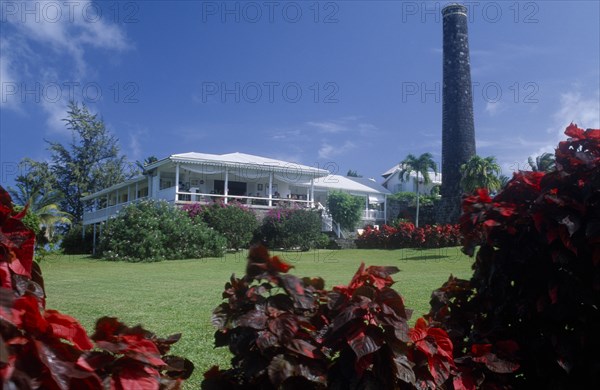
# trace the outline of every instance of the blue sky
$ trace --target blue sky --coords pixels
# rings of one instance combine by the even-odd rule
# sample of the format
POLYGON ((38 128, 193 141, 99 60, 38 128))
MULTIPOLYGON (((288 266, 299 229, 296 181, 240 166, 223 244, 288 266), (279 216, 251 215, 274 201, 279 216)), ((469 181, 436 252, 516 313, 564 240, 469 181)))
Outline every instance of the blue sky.
MULTIPOLYGON (((16 165, 24 156, 40 160, 49 158, 44 139, 68 143, 70 136, 62 121, 69 98, 84 102, 102 116, 109 130, 119 138, 122 151, 133 161, 154 155, 160 158, 183 152, 226 153, 235 151, 288 160, 345 174, 349 168, 380 180, 379 175, 411 153, 431 152, 437 161, 441 160, 442 25, 439 11, 448 2, 374 1, 266 1, 246 2, 180 1, 30 2, 2 0, 1 5, 0 64, 0 159, 2 170, 0 185, 11 185, 16 165)), ((496 155, 505 174, 524 167, 528 156, 551 150, 562 137, 563 130, 572 120, 583 127, 600 127, 600 10, 598 1, 467 1, 471 19, 469 25, 477 150, 481 156, 496 155)))

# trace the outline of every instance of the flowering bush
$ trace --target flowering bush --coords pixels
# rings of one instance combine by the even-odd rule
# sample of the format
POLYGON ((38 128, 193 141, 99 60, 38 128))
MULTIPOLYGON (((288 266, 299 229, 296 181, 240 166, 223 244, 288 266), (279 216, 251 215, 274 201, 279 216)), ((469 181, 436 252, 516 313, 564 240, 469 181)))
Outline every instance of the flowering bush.
POLYGON ((358 248, 371 249, 387 249, 410 248, 439 248, 459 245, 461 235, 459 225, 426 225, 422 228, 418 228, 413 224, 409 222, 401 222, 395 226, 383 225, 376 229, 372 226, 366 226, 363 232, 355 241, 358 248))
POLYGON ((240 279, 233 275, 225 287, 223 297, 226 301, 216 308, 213 315, 213 323, 218 329, 215 335, 215 347, 228 346, 233 355, 231 369, 221 370, 215 366, 205 373, 202 389, 268 389, 273 388, 300 389, 435 388, 446 382, 455 368, 452 353, 452 344, 445 330, 432 327, 421 317, 414 328, 409 330, 408 321, 411 312, 404 307, 403 299, 392 287, 393 281, 390 275, 399 271, 396 267, 360 266, 348 286, 339 286, 330 291, 324 289, 324 281, 320 278, 299 278, 287 273, 291 267, 276 256, 271 258, 264 246, 251 249, 245 275, 240 279))
POLYGON ((329 240, 321 233, 321 220, 319 212, 301 208, 290 207, 286 208, 279 208, 270 210, 265 217, 257 234, 257 241, 261 241, 271 248, 280 248, 289 249, 298 248, 302 250, 318 247, 329 240))
POLYGON ((448 331, 454 345, 455 361, 460 374, 455 378, 459 388, 544 388, 563 389, 600 387, 600 359, 597 352, 600 342, 600 187, 600 130, 583 130, 572 124, 565 130, 569 139, 560 143, 556 151, 556 169, 551 172, 518 172, 501 192, 492 199, 484 189, 464 199, 461 229, 464 236, 464 251, 472 255, 479 245, 472 279, 468 281, 452 278, 432 295, 430 321, 448 331))
POLYGON ((167 355, 171 344, 177 341, 181 335, 174 335, 166 339, 161 339, 139 326, 130 328, 119 322, 115 318, 103 317, 97 321, 95 334, 90 338, 76 319, 45 307, 45 294, 43 280, 39 266, 33 259, 35 234, 23 224, 22 219, 26 212, 15 213, 12 208, 10 197, 4 189, 0 187, 0 378, 3 388, 14 389, 126 389, 137 388, 142 389, 177 388, 185 378, 189 377, 193 369, 192 363, 185 359, 167 355))
POLYGON ((182 207, 192 219, 197 219, 203 221, 210 227, 217 231, 227 239, 228 248, 236 249, 248 247, 255 231, 258 226, 258 222, 256 216, 253 211, 246 206, 238 202, 230 202, 226 204, 222 202, 218 202, 205 206, 198 204, 192 204, 182 207))
POLYGON ((117 217, 109 219, 104 226, 98 251, 99 255, 112 260, 141 261, 156 261, 168 259, 176 259, 210 257, 217 257, 222 256, 226 243, 225 239, 214 230, 207 227, 205 223, 198 219, 193 220, 187 217, 185 212, 164 201, 150 201, 137 202, 127 206, 120 211, 117 217))

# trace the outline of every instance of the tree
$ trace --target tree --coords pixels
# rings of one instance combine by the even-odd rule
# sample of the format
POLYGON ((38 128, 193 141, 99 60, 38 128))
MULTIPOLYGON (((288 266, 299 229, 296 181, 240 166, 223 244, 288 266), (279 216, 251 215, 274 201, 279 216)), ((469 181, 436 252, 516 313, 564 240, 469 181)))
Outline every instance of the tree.
POLYGON ((499 179, 501 187, 501 188, 505 188, 509 181, 510 181, 510 177, 509 177, 505 175, 501 174, 500 176, 499 174, 499 179))
POLYGON ((16 187, 9 187, 8 191, 13 199, 13 203, 17 205, 23 206, 29 202, 32 197, 39 195, 43 195, 54 190, 56 186, 56 176, 54 175, 48 162, 39 162, 26 158, 20 162, 19 167, 20 174, 15 179, 16 187))
POLYGON ((143 160, 143 161, 138 160, 134 163, 137 167, 138 173, 145 174, 146 174, 146 166, 158 161, 157 157, 153 155, 151 155, 143 160))
POLYGON ((39 189, 32 193, 27 193, 26 188, 22 185, 18 184, 16 189, 11 189, 10 193, 16 195, 12 199, 19 199, 17 205, 20 206, 28 205, 28 212, 34 215, 39 224, 38 229, 35 229, 37 237, 36 243, 43 246, 45 242, 54 242, 56 228, 59 224, 65 226, 71 224, 72 216, 61 210, 59 204, 63 198, 61 193, 55 190, 48 190, 46 191, 39 189))
POLYGON ((498 165, 494 156, 490 156, 483 158, 479 156, 475 155, 466 163, 461 166, 462 179, 461 180, 461 186, 465 192, 469 193, 479 188, 485 188, 490 192, 498 191, 501 187, 501 181, 499 177, 501 170, 500 166, 498 165))
POLYGON ((346 176, 349 177, 362 177, 362 175, 359 175, 357 171, 355 170, 353 170, 349 169, 346 176))
POLYGON ((65 195, 60 207, 73 216, 74 223, 82 220, 83 213, 89 206, 82 201, 82 197, 121 182, 131 176, 131 170, 124 155, 120 154, 118 139, 106 130, 103 120, 98 118, 96 114, 92 114, 84 104, 80 107, 77 103, 71 102, 68 109, 68 116, 65 120, 67 126, 72 132, 72 141, 66 146, 56 142, 48 142, 52 161, 51 168, 56 177, 57 188, 65 195))
POLYGON ((28 158, 21 160, 20 167, 21 173, 15 178, 16 186, 13 188, 8 188, 14 203, 18 206, 22 206, 29 205, 28 212, 34 215, 38 225, 35 230, 37 237, 36 243, 43 246, 45 242, 53 242, 54 238, 55 229, 57 225, 69 225, 71 220, 71 215, 61 210, 59 206, 63 199, 62 193, 54 188, 56 185, 56 177, 53 173, 50 166, 47 162, 37 162, 28 158))
MULTIPOLYGON (((430 170, 437 174, 437 168, 432 155, 429 153, 423 153, 418 158, 412 154, 408 154, 406 158, 400 163, 402 168, 400 172, 400 177, 402 181, 408 181, 412 172, 416 172, 416 193, 419 194, 419 183, 420 185, 419 175, 422 176, 424 184, 429 184, 431 181, 429 174, 430 170)), ((419 225, 419 206, 420 208, 419 196, 417 196, 416 215, 415 224, 418 228, 419 225)))
POLYGON ((364 206, 364 199, 339 191, 333 191, 328 195, 327 202, 328 208, 332 218, 336 222, 340 224, 343 229, 353 231, 361 219, 361 211, 364 206))
POLYGON ((528 162, 533 172, 549 172, 555 170, 555 158, 554 154, 550 153, 543 153, 535 158, 535 160, 531 157, 528 158, 528 162))

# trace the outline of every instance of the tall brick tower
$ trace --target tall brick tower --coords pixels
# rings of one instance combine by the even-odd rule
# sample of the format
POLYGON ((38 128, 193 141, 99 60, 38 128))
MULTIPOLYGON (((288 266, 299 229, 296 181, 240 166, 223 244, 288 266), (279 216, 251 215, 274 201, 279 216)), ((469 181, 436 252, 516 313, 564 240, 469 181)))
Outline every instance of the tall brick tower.
POLYGON ((445 218, 449 222, 455 222, 460 214, 460 204, 462 192, 460 186, 461 175, 460 166, 466 162, 476 153, 475 144, 472 89, 470 70, 470 65, 467 22, 467 8, 459 4, 450 4, 442 9, 443 23, 443 74, 442 159, 442 181, 441 192, 445 218))

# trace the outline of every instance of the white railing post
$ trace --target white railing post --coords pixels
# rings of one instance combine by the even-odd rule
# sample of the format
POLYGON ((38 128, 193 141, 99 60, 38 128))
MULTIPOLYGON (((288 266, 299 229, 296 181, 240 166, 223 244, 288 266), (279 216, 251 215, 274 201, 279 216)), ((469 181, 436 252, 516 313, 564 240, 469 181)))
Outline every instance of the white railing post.
POLYGON ((273 176, 273 172, 270 172, 269 177, 269 181, 268 204, 269 207, 272 207, 272 194, 273 176))
POLYGON ((310 182, 310 193, 311 207, 314 207, 314 178, 312 178, 310 182))
POLYGON ((175 188, 175 201, 176 203, 179 199, 178 195, 179 191, 179 177, 180 173, 179 168, 180 167, 179 163, 176 163, 176 167, 175 188))
POLYGON ((227 167, 225 167, 225 171, 224 190, 224 196, 225 194, 224 203, 227 204, 228 202, 228 186, 229 172, 227 167))

